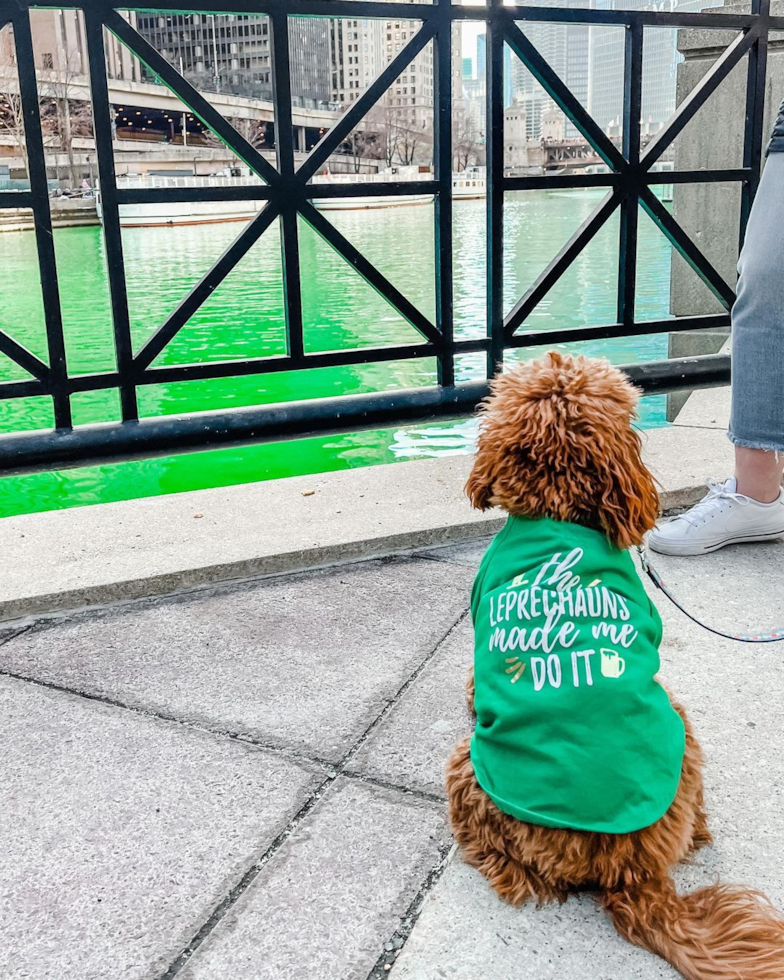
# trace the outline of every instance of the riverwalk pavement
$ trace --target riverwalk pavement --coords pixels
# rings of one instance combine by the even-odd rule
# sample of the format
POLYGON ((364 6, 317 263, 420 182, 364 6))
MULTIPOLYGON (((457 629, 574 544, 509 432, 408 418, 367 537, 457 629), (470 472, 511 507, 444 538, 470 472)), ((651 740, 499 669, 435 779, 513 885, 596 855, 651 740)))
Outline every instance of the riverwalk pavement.
MULTIPOLYGON (((472 579, 486 540, 446 548, 219 586, 0 625, 0 697, 3 722, 0 770, 0 975, 6 980, 218 980, 546 980, 658 980, 677 976, 664 962, 623 942, 588 896, 557 907, 514 909, 501 903, 452 850, 444 803, 443 767, 452 745, 470 729, 462 691, 472 645, 468 606, 472 579)), ((662 598, 658 602, 665 621, 662 676, 687 707, 705 750, 707 803, 715 844, 677 872, 679 887, 690 888, 719 879, 756 885, 784 908, 784 757, 780 716, 784 695, 784 644, 746 646, 717 638, 688 621, 662 598)), ((784 544, 733 548, 702 559, 660 559, 661 571, 685 603, 720 627, 778 626, 784 592, 784 544)))

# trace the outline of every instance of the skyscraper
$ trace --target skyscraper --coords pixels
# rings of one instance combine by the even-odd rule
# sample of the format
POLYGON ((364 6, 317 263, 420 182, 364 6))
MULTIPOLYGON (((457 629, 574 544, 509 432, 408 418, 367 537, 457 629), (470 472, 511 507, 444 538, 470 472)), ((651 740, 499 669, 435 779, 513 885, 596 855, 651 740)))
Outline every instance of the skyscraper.
MULTIPOLYGON (((35 69, 60 73, 71 78, 88 73, 87 50, 83 11, 76 10, 33 9, 29 13, 32 36, 35 69)), ((105 41, 106 72, 108 78, 136 82, 142 79, 142 68, 138 58, 134 55, 112 35, 107 35, 105 41)), ((13 41, 13 28, 0 32, 0 68, 16 65, 16 53, 13 41)), ((135 12, 123 11, 120 15, 135 27, 137 22, 135 12)))
MULTIPOLYGON (((619 133, 623 108, 625 30, 619 26, 598 25, 591 28, 590 35, 589 103, 591 114, 604 131, 619 133)), ((653 135, 659 131, 676 110, 676 79, 677 65, 683 59, 677 49, 677 30, 669 28, 647 28, 644 35, 644 48, 641 119, 643 135, 653 135)), ((597 9, 623 9, 671 11, 697 11, 723 5, 723 0, 594 0, 597 9)))
MULTIPOLYGON (((524 22, 521 26, 525 34, 537 50, 577 98, 587 107, 588 100, 589 68, 589 29, 586 25, 538 22, 524 22)), ((519 59, 513 58, 511 64, 512 98, 526 109, 527 138, 539 139, 542 134, 542 113, 552 106, 552 101, 545 91, 519 59)), ((538 5, 580 8, 589 7, 589 0, 538 0, 538 5)), ((564 132, 567 137, 578 136, 578 131, 567 121, 564 132)))
MULTIPOLYGON (((343 105, 357 100, 379 74, 406 46, 422 27, 421 21, 403 19, 383 21, 331 18, 330 56, 332 60, 331 83, 333 101, 343 105)), ((368 126, 381 125, 381 130, 395 133, 387 147, 398 144, 397 157, 404 162, 424 162, 432 145, 435 85, 434 74, 434 43, 430 42, 401 72, 368 115, 368 126)), ((473 74, 471 58, 463 59, 459 31, 457 24, 453 30, 453 51, 451 72, 455 111, 460 111, 463 92, 463 74, 466 69, 473 74)))
POLYGON ((353 20, 331 19, 330 24, 330 46, 332 89, 332 101, 342 105, 356 100, 380 73, 385 63, 384 22, 377 20, 353 20))
MULTIPOLYGON (((197 87, 261 99, 271 99, 272 93, 270 35, 268 18, 262 15, 206 14, 138 14, 138 30, 169 62, 184 73, 197 87)), ((316 105, 329 102, 332 90, 330 69, 329 22, 326 18, 297 18, 289 18, 291 81, 292 98, 295 104, 316 105)))
MULTIPOLYGON (((481 81, 481 87, 482 97, 484 97, 486 76, 487 61, 486 57, 487 47, 485 32, 477 35, 476 44, 476 78, 481 81)), ((504 44, 503 67, 503 75, 504 79, 503 88, 504 108, 508 108, 513 100, 512 57, 511 51, 508 46, 504 44)))
MULTIPOLYGON (((387 93, 386 104, 395 111, 396 121, 398 125, 415 129, 432 129, 434 86, 434 67, 432 46, 428 44, 392 85, 387 93)), ((397 20, 385 22, 385 36, 386 60, 391 61, 394 57, 420 29, 421 25, 419 21, 411 20, 397 20)))
MULTIPOLYGON (((477 36, 476 48, 477 52, 477 69, 475 78, 463 82, 463 92, 465 99, 465 112, 472 120, 472 130, 479 134, 483 146, 486 135, 486 34, 482 33, 477 36)), ((512 54, 509 47, 504 44, 503 53, 503 101, 504 109, 510 108, 513 100, 512 54)))
POLYGON ((508 108, 513 103, 513 85, 512 62, 512 53, 508 45, 504 45, 503 67, 504 77, 504 84, 503 88, 504 98, 504 109, 508 108))
POLYGON ((486 33, 482 33, 477 36, 476 47, 476 61, 477 77, 481 78, 485 76, 486 66, 486 33))

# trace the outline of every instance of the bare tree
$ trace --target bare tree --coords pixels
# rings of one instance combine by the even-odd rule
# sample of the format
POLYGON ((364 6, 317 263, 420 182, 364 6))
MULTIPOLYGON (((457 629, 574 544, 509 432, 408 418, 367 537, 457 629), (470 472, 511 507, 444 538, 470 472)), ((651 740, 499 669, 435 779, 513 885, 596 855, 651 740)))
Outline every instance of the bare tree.
POLYGON ((15 149, 22 158, 24 163, 25 172, 27 172, 27 151, 25 138, 22 107, 20 94, 8 92, 0 95, 0 142, 6 142, 15 149))
POLYGON ((386 105, 376 105, 366 116, 367 131, 373 134, 374 148, 374 157, 383 161, 388 169, 392 166, 398 154, 400 132, 395 123, 393 107, 386 105))
POLYGON ((359 174, 363 160, 370 159, 380 160, 381 148, 378 139, 378 134, 371 130, 354 130, 344 142, 352 159, 353 171, 359 174))
POLYGON ((412 165, 416 160, 420 147, 427 142, 425 131, 417 126, 415 114, 411 107, 384 105, 376 107, 368 117, 368 127, 375 133, 378 157, 383 160, 388 168, 396 162, 405 165, 412 165))
POLYGON ((409 166, 415 162, 421 146, 426 143, 426 133, 411 120, 412 111, 410 107, 400 107, 381 104, 373 107, 366 115, 364 121, 364 128, 353 131, 343 142, 342 149, 344 155, 350 156, 354 172, 359 173, 363 161, 370 160, 382 162, 389 169, 396 163, 409 166))
POLYGON ((413 126, 403 124, 399 126, 398 133, 398 146, 397 150, 399 159, 402 164, 407 166, 411 165, 415 162, 417 155, 417 150, 424 141, 424 135, 422 131, 413 126))
MULTIPOLYGON (((73 67, 78 63, 76 55, 63 56, 64 67, 39 72, 39 108, 44 146, 52 151, 64 153, 67 158, 70 182, 74 187, 78 186, 79 178, 74 142, 78 137, 92 137, 92 113, 90 103, 75 96, 82 94, 76 90, 85 86, 87 80, 73 67)), ((26 172, 28 165, 21 97, 18 93, 6 92, 0 98, 0 132, 6 136, 22 158, 26 172)))
MULTIPOLYGON (((267 146, 268 122, 257 119, 244 117, 232 117, 228 120, 241 136, 257 150, 262 150, 267 146)), ((211 129, 205 128, 200 135, 199 144, 214 147, 227 147, 223 140, 215 134, 211 129)))
POLYGON ((240 118, 234 118, 230 120, 235 129, 256 149, 260 149, 266 145, 268 126, 267 122, 261 120, 250 118, 242 117, 240 118))
POLYGON ((473 114, 462 112, 455 120, 453 135, 453 141, 455 165, 456 172, 462 172, 470 166, 479 164, 482 152, 481 136, 477 122, 473 114))
POLYGON ((41 122, 45 145, 66 154, 71 185, 75 189, 79 183, 79 173, 74 144, 75 139, 93 136, 91 104, 83 99, 77 98, 77 89, 87 86, 87 80, 81 71, 81 58, 75 50, 63 51, 58 66, 41 74, 39 81, 39 90, 41 122))

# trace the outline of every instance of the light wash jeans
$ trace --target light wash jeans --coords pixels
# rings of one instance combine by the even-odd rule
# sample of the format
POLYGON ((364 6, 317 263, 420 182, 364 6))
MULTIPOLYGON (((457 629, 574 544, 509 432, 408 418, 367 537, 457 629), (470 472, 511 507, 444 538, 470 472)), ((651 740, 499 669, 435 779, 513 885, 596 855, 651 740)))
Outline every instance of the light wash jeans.
POLYGON ((732 311, 732 406, 729 437, 737 446, 784 452, 784 151, 784 144, 774 138, 751 213, 738 268, 740 274, 737 291, 737 300, 732 311))

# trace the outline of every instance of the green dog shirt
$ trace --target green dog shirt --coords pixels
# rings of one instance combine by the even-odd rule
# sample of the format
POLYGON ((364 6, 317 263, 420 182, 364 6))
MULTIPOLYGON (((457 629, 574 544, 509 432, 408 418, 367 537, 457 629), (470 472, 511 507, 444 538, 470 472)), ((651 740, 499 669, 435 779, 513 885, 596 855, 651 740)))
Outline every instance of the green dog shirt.
POLYGON ((470 748, 477 781, 499 809, 523 821, 546 826, 616 834, 636 831, 657 822, 672 804, 679 783, 685 743, 684 725, 657 679, 662 624, 637 575, 630 554, 615 547, 597 530, 556 520, 510 517, 485 554, 472 590, 472 614, 475 630, 475 707, 478 720, 470 748))

